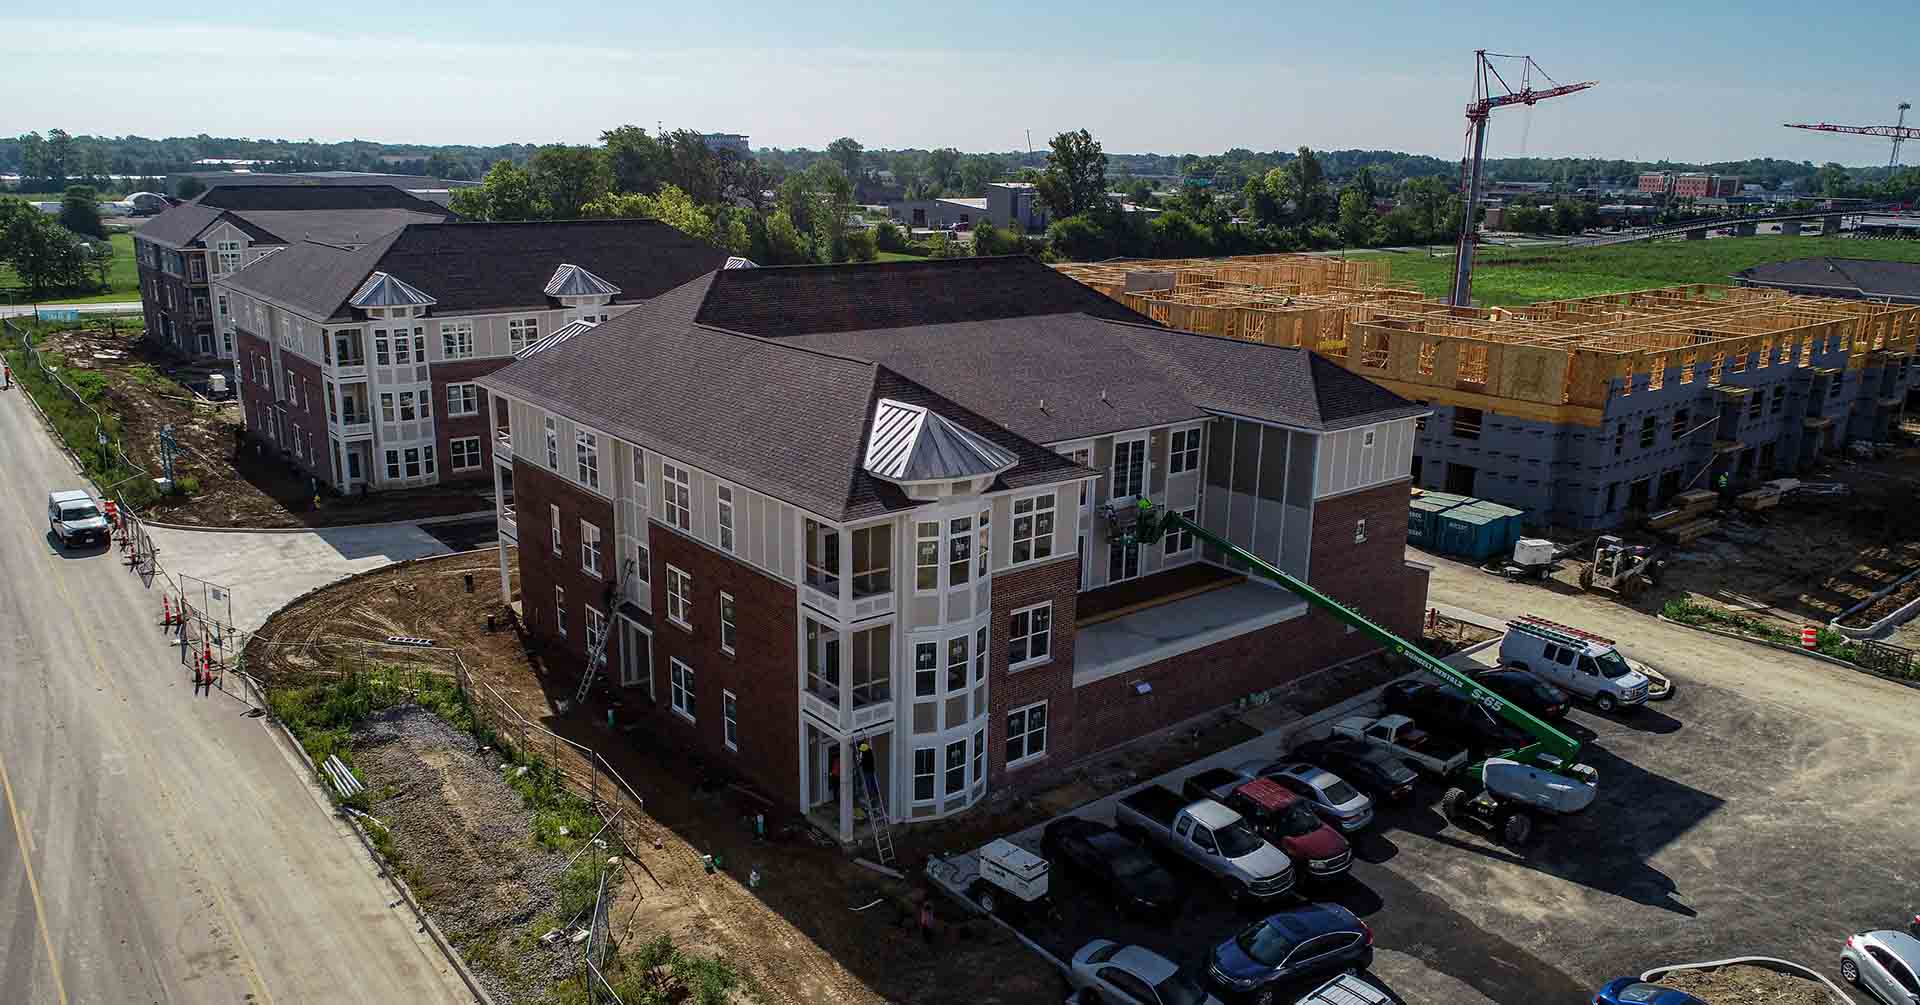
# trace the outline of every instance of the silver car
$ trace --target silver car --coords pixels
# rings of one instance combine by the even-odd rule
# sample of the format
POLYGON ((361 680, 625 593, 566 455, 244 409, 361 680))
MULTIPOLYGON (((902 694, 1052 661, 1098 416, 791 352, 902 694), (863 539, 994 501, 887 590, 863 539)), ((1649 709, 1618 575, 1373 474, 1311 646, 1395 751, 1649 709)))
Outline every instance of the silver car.
POLYGON ((1879 930, 1851 936, 1846 941, 1841 955, 1840 972, 1845 981, 1867 989, 1888 1005, 1920 1005, 1920 940, 1909 934, 1888 930, 1879 930))
POLYGON ((1070 981, 1076 989, 1075 1000, 1090 1005, 1096 1002, 1106 1005, 1221 1005, 1218 999, 1209 994, 1192 974, 1151 950, 1097 938, 1086 945, 1073 956, 1070 981))
POLYGON ((1274 781, 1307 800, 1321 817, 1344 833, 1351 833, 1362 829, 1373 821, 1374 811, 1371 799, 1330 771, 1311 764, 1297 762, 1274 762, 1260 767, 1258 774, 1274 781))

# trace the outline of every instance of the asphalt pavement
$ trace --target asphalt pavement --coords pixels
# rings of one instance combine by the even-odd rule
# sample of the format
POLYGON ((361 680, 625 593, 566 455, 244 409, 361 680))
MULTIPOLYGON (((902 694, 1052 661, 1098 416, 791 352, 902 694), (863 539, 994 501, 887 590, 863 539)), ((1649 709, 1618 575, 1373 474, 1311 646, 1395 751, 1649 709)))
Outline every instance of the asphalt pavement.
POLYGON ((17 389, 0 392, 0 697, 0 999, 10 1002, 468 1003, 472 997, 298 764, 297 756, 238 700, 221 693, 199 697, 158 627, 158 597, 120 564, 117 550, 60 551, 48 537, 45 492, 82 484, 17 389))
POLYGON ((138 299, 132 301, 67 304, 44 303, 36 304, 0 305, 0 317, 31 317, 38 311, 76 311, 82 314, 111 314, 140 313, 143 304, 138 299))

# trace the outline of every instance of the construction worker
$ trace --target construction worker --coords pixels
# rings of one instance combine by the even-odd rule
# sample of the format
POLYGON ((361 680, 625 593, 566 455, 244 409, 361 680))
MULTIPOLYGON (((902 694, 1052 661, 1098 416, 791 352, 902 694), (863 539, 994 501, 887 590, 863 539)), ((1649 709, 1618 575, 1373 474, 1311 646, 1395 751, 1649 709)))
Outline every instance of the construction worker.
POLYGON ((858 746, 858 764, 861 774, 861 780, 866 792, 878 793, 877 779, 874 754, 870 744, 863 739, 858 746))
POLYGON ((0 390, 10 389, 11 385, 11 370, 10 365, 4 364, 0 364, 0 390))
POLYGON ((840 794, 841 766, 838 746, 828 747, 828 785, 830 797, 837 805, 840 794))

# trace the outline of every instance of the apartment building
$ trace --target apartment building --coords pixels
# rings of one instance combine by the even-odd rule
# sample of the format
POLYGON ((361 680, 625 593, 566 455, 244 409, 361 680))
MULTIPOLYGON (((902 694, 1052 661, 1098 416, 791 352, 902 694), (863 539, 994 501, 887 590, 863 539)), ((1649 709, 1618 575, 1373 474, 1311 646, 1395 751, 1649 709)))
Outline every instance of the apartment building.
POLYGON ((453 217, 444 207, 386 184, 357 185, 251 184, 212 187, 194 201, 171 206, 133 233, 146 334, 176 353, 230 359, 235 354, 231 308, 212 287, 214 282, 296 241, 311 239, 352 248, 411 223, 446 221, 453 217))
POLYGON ((487 420, 489 402, 475 381, 539 340, 602 322, 728 262, 726 251, 653 220, 609 220, 506 223, 409 223, 359 246, 307 239, 214 279, 213 293, 231 314, 236 378, 247 431, 319 482, 344 493, 417 487, 464 479, 486 480, 498 436, 487 420))
POLYGON ((969 808, 992 792, 1033 786, 1083 758, 1364 652, 1372 645, 1280 589, 1238 574, 1228 556, 1183 533, 1144 548, 1109 533, 1108 511, 1147 497, 1351 601, 1400 631, 1418 631, 1427 573, 1404 559, 1412 427, 1425 410, 1307 351, 1166 330, 1030 258, 714 271, 616 318, 533 350, 478 381, 511 448, 492 454, 502 496, 500 574, 529 632, 581 667, 606 638, 604 674, 653 729, 847 840, 855 834, 857 744, 872 743, 880 801, 891 821, 934 820, 969 808))

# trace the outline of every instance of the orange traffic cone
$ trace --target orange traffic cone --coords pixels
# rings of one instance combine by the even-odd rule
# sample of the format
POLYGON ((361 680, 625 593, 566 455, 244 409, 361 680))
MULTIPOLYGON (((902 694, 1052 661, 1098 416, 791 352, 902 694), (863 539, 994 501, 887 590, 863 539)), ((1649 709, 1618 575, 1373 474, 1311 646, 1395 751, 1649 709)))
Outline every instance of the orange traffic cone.
POLYGON ((163 612, 162 627, 171 627, 173 623, 173 617, 169 598, 163 593, 162 601, 163 603, 163 612))

